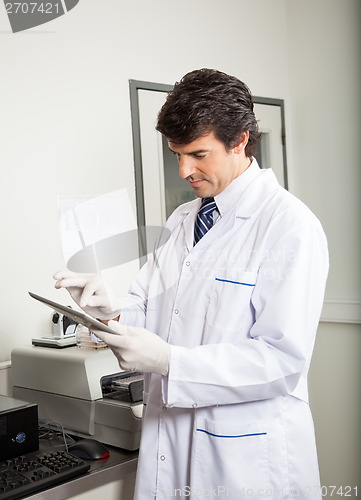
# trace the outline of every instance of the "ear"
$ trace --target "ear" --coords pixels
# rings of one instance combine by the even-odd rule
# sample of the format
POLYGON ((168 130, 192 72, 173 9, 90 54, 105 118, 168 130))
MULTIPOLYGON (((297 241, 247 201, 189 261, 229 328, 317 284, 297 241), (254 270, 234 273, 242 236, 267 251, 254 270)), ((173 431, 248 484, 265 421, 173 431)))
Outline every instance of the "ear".
POLYGON ((247 131, 241 134, 241 140, 238 145, 233 148, 235 154, 240 154, 244 151, 249 139, 249 131, 247 131))

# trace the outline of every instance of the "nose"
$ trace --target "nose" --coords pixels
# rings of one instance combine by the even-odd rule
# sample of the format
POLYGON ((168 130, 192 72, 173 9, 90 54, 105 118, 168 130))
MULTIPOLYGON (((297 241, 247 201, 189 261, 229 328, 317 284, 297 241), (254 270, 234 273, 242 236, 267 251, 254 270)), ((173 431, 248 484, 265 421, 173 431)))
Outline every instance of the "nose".
POLYGON ((196 171, 196 169, 193 164, 191 158, 183 156, 178 157, 179 165, 179 175, 182 179, 186 179, 188 177, 192 176, 196 171))

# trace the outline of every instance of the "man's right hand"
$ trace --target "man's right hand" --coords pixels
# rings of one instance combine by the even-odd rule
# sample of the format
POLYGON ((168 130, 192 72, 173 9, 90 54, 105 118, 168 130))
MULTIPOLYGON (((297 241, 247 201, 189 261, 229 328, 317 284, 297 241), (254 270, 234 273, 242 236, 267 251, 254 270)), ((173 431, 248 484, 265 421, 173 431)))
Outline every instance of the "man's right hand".
POLYGON ((121 310, 120 299, 107 287, 102 279, 99 275, 87 276, 78 275, 70 271, 66 270, 57 272, 53 277, 56 281, 55 288, 59 289, 64 288, 68 291, 74 301, 88 314, 95 318, 103 320, 108 320, 116 318, 120 314, 121 310))

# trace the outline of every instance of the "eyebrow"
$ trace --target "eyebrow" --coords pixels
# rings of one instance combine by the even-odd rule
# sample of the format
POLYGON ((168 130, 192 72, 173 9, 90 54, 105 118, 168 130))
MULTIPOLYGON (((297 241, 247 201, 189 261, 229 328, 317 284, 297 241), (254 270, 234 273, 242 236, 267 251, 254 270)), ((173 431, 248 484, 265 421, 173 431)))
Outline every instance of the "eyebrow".
MULTIPOLYGON (((206 153, 210 151, 211 150, 204 149, 201 149, 193 151, 186 153, 183 154, 187 155, 192 155, 206 153)), ((178 153, 174 151, 168 146, 168 148, 172 153, 177 154, 179 154, 178 153)))

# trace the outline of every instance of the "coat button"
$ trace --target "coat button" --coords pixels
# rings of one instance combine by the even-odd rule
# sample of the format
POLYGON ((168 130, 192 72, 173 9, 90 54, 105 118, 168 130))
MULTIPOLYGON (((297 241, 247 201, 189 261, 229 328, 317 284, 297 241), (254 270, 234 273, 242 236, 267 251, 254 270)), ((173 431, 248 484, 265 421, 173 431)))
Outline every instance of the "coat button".
POLYGON ((163 455, 161 455, 160 458, 161 461, 165 461, 165 456, 163 455))
POLYGON ((186 264, 186 266, 190 266, 190 261, 187 261, 186 264))
POLYGON ((174 312, 176 314, 180 313, 179 312, 179 309, 175 309, 174 312))

